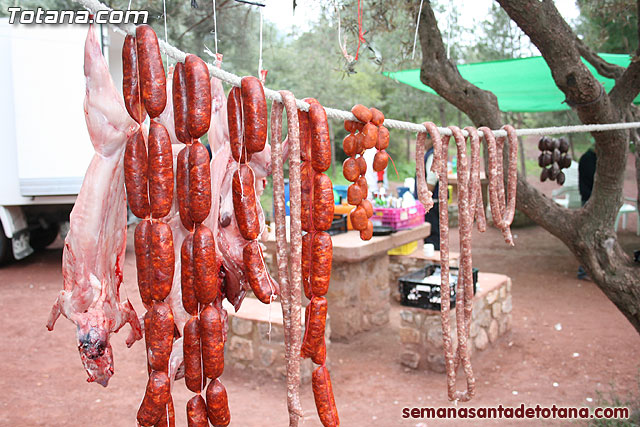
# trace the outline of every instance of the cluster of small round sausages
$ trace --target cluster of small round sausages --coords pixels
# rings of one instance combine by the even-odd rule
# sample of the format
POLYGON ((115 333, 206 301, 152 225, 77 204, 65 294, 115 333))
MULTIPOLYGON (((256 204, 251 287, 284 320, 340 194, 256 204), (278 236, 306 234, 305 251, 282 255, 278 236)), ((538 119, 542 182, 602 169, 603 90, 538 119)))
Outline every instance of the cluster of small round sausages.
POLYGON ((364 151, 375 147, 378 151, 374 157, 373 168, 376 172, 382 171, 387 167, 389 156, 385 150, 389 144, 389 130, 383 126, 384 114, 375 108, 368 108, 358 103, 350 110, 359 121, 346 120, 344 126, 349 134, 343 139, 343 150, 348 157, 343 164, 343 174, 346 179, 353 183, 348 187, 347 200, 349 204, 356 206, 350 213, 350 218, 353 228, 360 231, 361 240, 370 240, 373 234, 373 224, 369 219, 373 214, 373 206, 367 198, 368 186, 365 176, 367 165, 363 155, 364 151))
POLYGON ((565 175, 561 170, 571 167, 572 157, 568 152, 569 148, 569 142, 564 138, 557 139, 544 136, 539 140, 538 147, 541 152, 538 158, 538 164, 543 169, 540 176, 540 181, 543 182, 548 179, 557 181, 560 186, 565 182, 565 175))

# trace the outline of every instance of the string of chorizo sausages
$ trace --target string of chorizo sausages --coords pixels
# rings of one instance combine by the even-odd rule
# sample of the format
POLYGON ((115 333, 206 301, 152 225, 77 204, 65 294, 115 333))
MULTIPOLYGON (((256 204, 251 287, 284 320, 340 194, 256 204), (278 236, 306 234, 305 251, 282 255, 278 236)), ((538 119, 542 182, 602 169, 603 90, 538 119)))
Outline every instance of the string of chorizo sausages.
POLYGON ((173 426, 175 422, 174 410, 170 392, 169 361, 174 339, 174 317, 169 305, 163 301, 169 294, 173 283, 175 259, 172 231, 169 225, 160 220, 170 212, 174 191, 173 158, 170 138, 164 126, 154 120, 166 107, 166 81, 156 35, 150 26, 142 25, 137 28, 136 37, 127 36, 123 46, 123 91, 127 110, 133 119, 140 124, 145 118, 147 111, 152 119, 147 143, 141 126, 129 139, 125 151, 125 186, 132 213, 143 220, 137 225, 134 236, 134 243, 139 290, 144 304, 148 310, 145 316, 145 342, 149 379, 145 393, 137 414, 138 423, 144 426, 173 426))
POLYGON ((312 387, 319 418, 325 427, 339 426, 339 420, 328 371, 326 367, 326 354, 325 331, 327 308, 327 301, 324 297, 328 290, 330 280, 332 257, 332 245, 331 236, 325 231, 330 228, 333 218, 334 209, 333 190, 330 178, 324 173, 331 164, 331 145, 325 109, 314 99, 308 100, 310 107, 308 114, 298 113, 301 125, 301 142, 303 163, 300 176, 301 184, 301 227, 307 232, 301 242, 302 250, 301 269, 302 279, 305 295, 310 301, 305 310, 305 331, 300 352, 300 357, 308 357, 319 366, 312 375, 312 387))

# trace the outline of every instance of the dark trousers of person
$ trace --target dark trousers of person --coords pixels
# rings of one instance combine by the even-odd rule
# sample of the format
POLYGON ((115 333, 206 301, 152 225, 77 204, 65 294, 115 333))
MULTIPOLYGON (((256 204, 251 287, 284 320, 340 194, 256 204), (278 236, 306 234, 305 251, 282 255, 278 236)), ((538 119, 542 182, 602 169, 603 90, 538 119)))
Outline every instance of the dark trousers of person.
POLYGON ((424 243, 430 243, 434 245, 435 250, 440 250, 440 235, 439 212, 439 204, 437 201, 432 208, 425 214, 425 221, 431 224, 431 228, 430 235, 424 239, 424 243))

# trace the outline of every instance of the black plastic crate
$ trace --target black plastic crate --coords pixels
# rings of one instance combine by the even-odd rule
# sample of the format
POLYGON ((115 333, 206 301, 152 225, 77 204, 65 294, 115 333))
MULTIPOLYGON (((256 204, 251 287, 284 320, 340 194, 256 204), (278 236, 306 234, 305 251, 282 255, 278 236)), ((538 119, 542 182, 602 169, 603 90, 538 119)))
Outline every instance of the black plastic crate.
POLYGON ((348 232, 347 225, 347 215, 343 214, 334 214, 334 217, 331 226, 326 232, 330 235, 335 235, 348 232))
MULTIPOLYGON (((421 269, 404 276, 399 279, 399 289, 401 296, 401 304, 405 306, 436 310, 440 310, 441 306, 440 301, 440 275, 438 274, 437 279, 427 280, 440 269, 440 265, 436 264, 429 264, 421 269)), ((450 267, 451 308, 455 308, 456 294, 456 290, 458 275, 458 267, 450 267)), ((478 272, 478 268, 473 268, 473 290, 475 295, 477 286, 478 272)))

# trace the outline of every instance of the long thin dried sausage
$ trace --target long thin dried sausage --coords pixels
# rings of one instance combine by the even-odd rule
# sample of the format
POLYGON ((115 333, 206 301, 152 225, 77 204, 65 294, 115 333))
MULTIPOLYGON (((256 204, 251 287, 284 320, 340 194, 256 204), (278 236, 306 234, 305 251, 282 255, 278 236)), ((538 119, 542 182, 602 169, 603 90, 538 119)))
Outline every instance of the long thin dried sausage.
POLYGON ((171 228, 168 224, 161 222, 153 222, 151 225, 151 260, 152 272, 151 295, 154 300, 161 301, 165 299, 170 293, 173 281, 175 264, 175 257, 172 232, 171 228))
POLYGON ((206 404, 204 398, 199 394, 191 398, 187 403, 187 427, 209 427, 208 417, 206 404))
POLYGON ((323 172, 330 168, 331 162, 331 144, 329 132, 329 127, 325 110, 320 104, 311 104, 309 111, 309 116, 311 139, 311 162, 314 169, 318 172, 323 172))
POLYGON ((205 146, 199 142, 195 142, 190 148, 189 155, 189 211, 192 220, 196 223, 200 223, 204 221, 209 214, 211 206, 211 199, 210 160, 208 152, 205 146))
POLYGON ((321 231, 328 230, 331 226, 335 208, 332 183, 329 177, 323 173, 319 173, 314 176, 313 199, 313 223, 316 229, 321 231))
POLYGON ((183 345, 185 376, 185 383, 188 389, 196 393, 200 393, 202 386, 202 365, 200 339, 199 322, 198 317, 194 316, 188 320, 184 327, 183 334, 183 345))
POLYGON ((209 384, 207 388, 206 394, 207 414, 208 412, 209 421, 215 426, 227 426, 230 422, 230 414, 228 406, 228 402, 227 393, 225 388, 219 379, 213 379, 209 384))
POLYGON ((136 27, 136 39, 138 66, 140 82, 141 94, 145 107, 151 118, 159 116, 164 110, 166 103, 166 78, 159 47, 157 37, 154 31, 149 25, 144 24, 136 27))
POLYGON ((211 117, 211 88, 209 75, 209 71, 205 62, 196 55, 188 54, 185 59, 185 80, 187 91, 187 129, 192 138, 196 139, 199 138, 209 130, 211 117))
POLYGON ((137 413, 137 419, 141 426, 153 426, 158 420, 164 411, 171 397, 170 392, 170 382, 166 372, 153 371, 150 375, 143 400, 137 413))
POLYGON ((140 128, 128 138, 126 145, 124 159, 125 183, 127 195, 127 199, 131 210, 134 215, 140 218, 145 218, 149 216, 150 210, 148 190, 148 167, 147 150, 142 130, 140 128))
POLYGON ((265 146, 267 135, 267 106, 264 91, 262 84, 256 77, 250 76, 242 77, 241 84, 241 88, 244 128, 244 142, 249 153, 261 152, 265 146))
POLYGON ((123 76, 123 93, 125 106, 129 114, 136 122, 141 123, 145 120, 146 112, 142 103, 141 99, 138 70, 137 50, 135 37, 128 35, 125 38, 122 50, 123 76))
POLYGON ((176 190, 178 201, 179 216, 184 227, 189 231, 193 231, 194 225, 189 209, 189 156, 190 146, 186 145, 178 154, 176 166, 176 190))
POLYGON ((153 218, 161 218, 169 214, 172 204, 174 179, 173 172, 173 157, 171 143, 169 135, 165 127, 156 121, 151 121, 148 144, 148 163, 149 185, 149 193, 151 212, 153 218))
POLYGON ((153 300, 151 292, 152 276, 152 269, 150 245, 151 243, 151 222, 148 220, 142 220, 136 227, 134 235, 134 248, 136 259, 136 263, 138 286, 141 298, 144 304, 148 306, 152 304, 153 300))
POLYGON ((219 275, 219 269, 220 263, 216 256, 214 236, 210 229, 202 224, 199 224, 196 228, 193 238, 194 281, 195 296, 200 304, 210 304, 218 295, 220 290, 219 275))
POLYGON ((238 170, 234 173, 232 183, 233 202, 235 215, 239 230, 242 236, 247 240, 253 240, 257 238, 260 232, 260 224, 255 191, 255 180, 253 170, 246 165, 242 164, 238 170))
POLYGON ((154 371, 168 372, 168 365, 173 343, 174 321, 174 317, 171 309, 167 303, 155 301, 153 305, 151 314, 149 335, 150 337, 150 343, 148 351, 148 356, 149 364, 154 371))
POLYGON ((324 427, 335 427, 339 426, 339 420, 331 383, 329 372, 325 366, 319 366, 312 374, 312 385, 315 402, 319 417, 324 427))
POLYGON ((191 137, 187 128, 187 116, 188 112, 187 99, 187 88, 185 80, 185 63, 178 62, 175 66, 173 74, 172 94, 174 118, 175 132, 177 139, 181 142, 188 144, 191 142, 191 137))
POLYGON ((312 244, 311 282, 312 294, 317 297, 323 296, 327 293, 329 286, 331 273, 332 259, 332 243, 331 236, 325 232, 315 233, 312 244))
POLYGON ((271 302, 272 297, 276 295, 277 289, 267 271, 260 245, 257 241, 252 240, 243 248, 243 257, 246 277, 255 295, 262 303, 267 304, 271 302))
POLYGON ((213 379, 218 378, 222 373, 224 369, 224 344, 221 318, 217 309, 210 305, 201 312, 199 326, 201 342, 202 358, 203 372, 205 377, 213 379))

